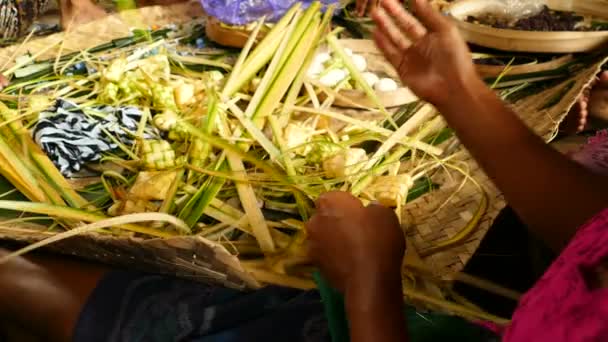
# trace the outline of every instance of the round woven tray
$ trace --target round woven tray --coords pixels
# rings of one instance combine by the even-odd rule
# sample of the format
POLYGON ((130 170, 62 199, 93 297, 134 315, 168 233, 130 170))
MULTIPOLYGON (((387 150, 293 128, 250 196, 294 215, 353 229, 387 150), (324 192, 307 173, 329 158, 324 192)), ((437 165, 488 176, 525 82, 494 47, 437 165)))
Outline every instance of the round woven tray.
MULTIPOLYGON (((399 76, 392 66, 384 58, 382 54, 377 48, 372 40, 360 39, 341 39, 340 43, 343 48, 347 48, 365 57, 367 64, 367 70, 377 73, 385 75, 395 80, 399 80, 399 76)), ((355 90, 340 90, 332 105, 339 107, 354 108, 364 107, 362 108, 374 108, 375 104, 363 91, 354 89, 355 90)), ((396 107, 419 100, 407 87, 401 86, 393 91, 377 91, 376 93, 379 100, 385 108, 396 107)))
MULTIPOLYGON (((447 8, 447 13, 454 17, 456 24, 464 38, 469 42, 482 46, 503 50, 512 51, 550 53, 566 53, 590 51, 608 42, 608 31, 586 32, 571 31, 551 32, 526 31, 507 29, 499 29, 484 25, 469 23, 463 20, 468 16, 482 13, 500 0, 464 0, 456 2, 447 8)), ((582 14, 587 14, 608 19, 608 0, 580 0, 574 1, 550 0, 546 3, 551 9, 576 12, 582 14)))
MULTIPOLYGON (((244 47, 249 38, 251 31, 244 28, 235 27, 231 28, 224 26, 215 18, 209 17, 206 23, 206 35, 215 42, 224 46, 240 48, 244 47)), ((265 36, 265 32, 260 32, 256 38, 256 42, 260 40, 265 36)))

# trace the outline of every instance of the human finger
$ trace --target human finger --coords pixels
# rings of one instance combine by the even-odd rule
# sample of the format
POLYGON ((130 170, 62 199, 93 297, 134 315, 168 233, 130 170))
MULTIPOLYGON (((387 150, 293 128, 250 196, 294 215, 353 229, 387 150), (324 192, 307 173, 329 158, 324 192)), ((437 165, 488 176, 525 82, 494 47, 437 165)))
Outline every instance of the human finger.
POLYGON ((414 4, 415 13, 418 20, 425 26, 427 30, 435 32, 441 32, 446 30, 450 28, 450 22, 445 19, 442 14, 437 11, 433 9, 428 0, 412 0, 414 4))
POLYGON ((398 227, 400 226, 398 218, 393 210, 393 209, 377 203, 370 203, 366 209, 373 219, 375 223, 382 224, 386 224, 398 227))
POLYGON ((407 13, 399 2, 395 0, 382 0, 381 3, 382 8, 386 11, 387 14, 394 18, 394 21, 396 24, 411 40, 416 41, 420 39, 425 35, 427 31, 421 23, 414 17, 411 14, 407 13))
POLYGON ((360 200, 349 193, 341 191, 333 191, 322 194, 317 200, 316 205, 316 214, 325 218, 340 219, 346 218, 351 216, 363 209, 363 205, 360 200))
POLYGON ((363 16, 365 13, 368 6, 368 0, 357 0, 356 3, 356 14, 359 16, 363 16))
POLYGON ((307 248, 307 255, 310 260, 314 263, 318 263, 318 262, 320 258, 321 251, 319 246, 317 242, 313 240, 308 240, 306 248, 307 248))
POLYGON ((411 43, 410 41, 401 31, 390 16, 389 17, 382 7, 373 12, 373 18, 377 25, 377 30, 381 31, 392 43, 397 49, 405 50, 410 47, 411 43))
POLYGON ((379 4, 379 0, 370 0, 370 1, 367 7, 368 7, 368 13, 373 13, 375 11, 379 4))
POLYGON ((392 41, 388 38, 380 31, 376 30, 373 34, 374 40, 378 48, 382 51, 386 58, 393 66, 398 67, 401 63, 401 58, 402 52, 393 45, 392 41))
POLYGON ((320 229, 323 229, 323 217, 317 214, 315 214, 305 223, 305 227, 309 240, 313 240, 317 238, 319 233, 320 229))

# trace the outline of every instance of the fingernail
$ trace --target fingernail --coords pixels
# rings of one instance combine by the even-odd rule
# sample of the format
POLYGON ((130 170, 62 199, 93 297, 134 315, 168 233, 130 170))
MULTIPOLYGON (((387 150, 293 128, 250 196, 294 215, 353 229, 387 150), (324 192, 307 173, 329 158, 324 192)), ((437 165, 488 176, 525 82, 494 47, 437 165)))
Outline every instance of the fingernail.
POLYGON ((328 200, 322 197, 320 197, 317 202, 317 214, 321 216, 334 218, 338 218, 343 217, 343 214, 332 205, 331 204, 328 200))
POLYGON ((324 212, 328 210, 327 200, 325 199, 323 195, 322 195, 317 199, 316 204, 316 210, 318 214, 323 215, 324 212))

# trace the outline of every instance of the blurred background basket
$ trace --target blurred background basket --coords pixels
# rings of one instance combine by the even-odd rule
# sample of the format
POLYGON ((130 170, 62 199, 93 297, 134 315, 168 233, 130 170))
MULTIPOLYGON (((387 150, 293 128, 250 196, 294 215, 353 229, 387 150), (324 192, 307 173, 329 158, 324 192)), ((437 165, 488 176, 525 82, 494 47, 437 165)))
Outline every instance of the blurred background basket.
MULTIPOLYGON (((512 29, 500 29, 489 26, 470 23, 464 20, 469 16, 473 16, 483 13, 486 9, 491 8, 493 3, 500 3, 500 0, 463 0, 455 2, 447 8, 447 13, 454 17, 457 25, 462 35, 468 42, 482 46, 501 50, 510 51, 550 53, 566 53, 591 51, 608 42, 608 31, 593 31, 589 32, 569 31, 549 32, 516 30, 512 29)), ((563 11, 573 11, 579 14, 586 14, 608 19, 608 0, 578 0, 574 1, 554 0, 547 0, 547 6, 551 9, 563 11)))

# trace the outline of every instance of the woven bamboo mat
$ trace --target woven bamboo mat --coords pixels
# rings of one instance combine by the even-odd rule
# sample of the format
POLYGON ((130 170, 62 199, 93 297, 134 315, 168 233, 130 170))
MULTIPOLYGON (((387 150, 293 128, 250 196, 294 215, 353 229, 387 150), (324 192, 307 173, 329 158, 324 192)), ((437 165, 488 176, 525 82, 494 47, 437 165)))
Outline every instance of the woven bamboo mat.
MULTIPOLYGON (((460 188, 464 176, 455 172, 439 174, 437 181, 442 187, 409 204, 404 210, 404 218, 408 237, 418 252, 422 255, 437 243, 452 237, 468 223, 478 210, 483 194, 474 182, 468 181, 460 188)), ((608 58, 604 58, 581 71, 571 78, 539 93, 523 98, 512 105, 513 109, 526 124, 538 135, 548 142, 554 138, 560 124, 585 88, 590 84, 608 58)), ((488 197, 488 208, 482 217, 479 225, 463 243, 443 251, 422 258, 441 277, 449 278, 455 272, 462 270, 477 248, 499 212, 506 204, 504 198, 488 177, 462 146, 457 153, 463 154, 457 159, 466 165, 468 172, 483 189, 488 197)))
MULTIPOLYGON (((259 286, 254 279, 243 270, 236 257, 229 254, 226 249, 197 237, 182 237, 163 240, 159 239, 146 240, 95 234, 90 234, 69 239, 51 246, 52 250, 62 253, 97 260, 111 264, 198 280, 209 280, 238 288, 259 286)), ((441 188, 410 203, 404 208, 403 216, 410 242, 421 255, 437 242, 448 239, 463 228, 476 212, 482 197, 480 189, 470 180, 462 185, 463 176, 453 172, 440 172, 436 177, 437 182, 442 184, 441 188)), ((117 38, 125 36, 136 23, 148 26, 184 22, 202 13, 195 4, 187 3, 163 8, 157 7, 146 8, 108 17, 103 20, 82 26, 71 32, 58 34, 31 41, 23 46, 14 46, 0 50, 0 58, 7 58, 27 51, 34 52, 49 48, 43 57, 53 57, 61 49, 65 52, 77 51, 117 38)), ((462 147, 457 146, 458 161, 484 190, 488 198, 488 208, 483 215, 479 225, 463 243, 424 258, 425 262, 440 276, 448 278, 454 273, 461 270, 474 252, 496 216, 505 203, 499 192, 475 162, 462 147)), ((557 86, 522 100, 513 106, 526 123, 538 134, 548 141, 554 134, 558 125, 583 89, 593 78, 602 63, 598 63, 577 74, 575 78, 564 83, 569 89, 560 101, 550 106, 541 105, 563 92, 563 87, 557 86)), ((0 227, 0 239, 29 243, 50 236, 42 227, 0 227)))
POLYGON ((198 2, 188 2, 165 7, 149 7, 121 12, 120 14, 112 14, 101 20, 85 24, 68 31, 55 34, 41 38, 31 40, 21 45, 16 45, 0 49, 0 61, 9 60, 14 55, 20 55, 29 52, 34 54, 44 50, 45 52, 38 58, 42 59, 55 57, 59 53, 63 54, 82 50, 93 47, 117 38, 128 36, 132 28, 159 26, 183 23, 203 15, 202 8, 198 2))
MULTIPOLYGON (((110 235, 88 234, 60 241, 48 246, 48 250, 65 255, 71 255, 90 260, 101 262, 109 265, 142 271, 174 276, 195 281, 221 283, 226 286, 238 289, 260 287, 259 283, 242 268, 237 258, 231 255, 221 246, 211 243, 206 240, 195 236, 160 239, 118 238, 110 235)), ((9 240, 18 244, 27 244, 53 236, 41 226, 20 224, 20 226, 0 225, 0 240, 9 240)))

